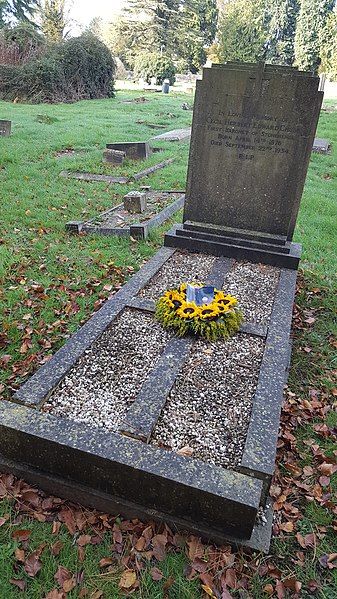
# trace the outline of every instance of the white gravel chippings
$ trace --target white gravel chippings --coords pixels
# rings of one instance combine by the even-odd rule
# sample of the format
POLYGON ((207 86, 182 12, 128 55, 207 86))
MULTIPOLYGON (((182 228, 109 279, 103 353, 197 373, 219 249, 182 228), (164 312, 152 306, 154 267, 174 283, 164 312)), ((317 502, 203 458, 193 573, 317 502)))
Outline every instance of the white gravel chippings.
POLYGON ((214 256, 203 254, 194 254, 176 251, 162 267, 159 271, 143 289, 139 292, 139 296, 149 299, 156 300, 168 289, 177 287, 184 282, 205 282, 209 274, 216 259, 214 256))
POLYGON ((236 297, 244 315, 245 322, 267 325, 269 321, 274 301, 275 293, 279 278, 279 269, 271 266, 246 262, 236 262, 225 278, 223 289, 236 297))
POLYGON ((170 336, 150 314, 125 309, 120 316, 84 354, 61 382, 44 405, 43 411, 99 427, 104 427, 109 431, 116 431, 124 417, 127 409, 135 399, 144 381, 155 365, 170 336))
POLYGON ((173 387, 154 430, 150 443, 178 452, 183 449, 182 455, 189 455, 218 466, 234 468, 240 463, 246 438, 250 417, 253 398, 255 393, 264 346, 264 340, 243 334, 239 334, 227 341, 221 340, 211 344, 199 339, 194 345, 189 358, 185 364, 173 387))

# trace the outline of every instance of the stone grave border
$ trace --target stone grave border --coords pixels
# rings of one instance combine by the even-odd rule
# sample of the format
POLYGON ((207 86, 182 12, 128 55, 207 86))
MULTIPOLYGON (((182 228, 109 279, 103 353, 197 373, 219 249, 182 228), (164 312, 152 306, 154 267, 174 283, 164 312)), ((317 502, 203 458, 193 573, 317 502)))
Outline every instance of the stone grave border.
POLYGON ((148 176, 154 172, 161 169, 166 167, 174 161, 174 158, 169 158, 148 168, 143 170, 128 177, 122 177, 107 175, 83 172, 72 171, 68 171, 64 170, 60 172, 60 176, 66 178, 81 180, 91 182, 103 182, 112 183, 125 184, 136 181, 148 176))
MULTIPOLYGON (((150 230, 161 225, 184 207, 185 195, 181 195, 181 197, 165 207, 159 213, 147 220, 133 224, 128 227, 123 228, 119 227, 97 226, 91 223, 97 219, 94 218, 88 221, 69 221, 65 226, 67 231, 74 234, 79 234, 82 232, 107 236, 112 235, 116 235, 122 237, 130 237, 141 239, 147 239, 150 230)), ((98 215, 99 218, 118 209, 124 205, 120 204, 98 215)), ((173 191, 172 193, 177 193, 173 191)))
MULTIPOLYGON (((232 471, 150 446, 137 439, 144 438, 138 411, 134 409, 134 427, 129 418, 128 436, 107 432, 38 411, 42 405, 65 375, 87 349, 126 307, 153 311, 153 302, 135 297, 177 250, 164 247, 119 291, 74 334, 61 349, 18 390, 11 402, 0 402, 0 468, 13 472, 52 493, 81 501, 85 504, 109 511, 166 521, 180 529, 188 529, 205 538, 268 551, 272 524, 272 510, 267 510, 267 525, 255 523, 260 501, 266 505, 269 486, 274 468, 280 415, 290 353, 289 342, 292 309, 297 271, 281 270, 269 327, 246 325, 241 331, 264 338, 266 343, 241 466, 232 471), (189 515, 192 504, 195 516, 192 522, 189 515), (130 498, 136 497, 135 503, 130 502, 130 498)), ((139 398, 146 400, 146 411, 150 408, 152 425, 171 388, 177 371, 183 364, 192 340, 172 338, 168 343, 155 368, 144 383, 133 406, 142 405, 139 398), (146 394, 150 383, 156 386, 156 393, 146 394), (170 353, 168 376, 163 377, 163 367, 166 371, 170 353)), ((215 263, 208 282, 219 284, 233 263, 233 259, 221 257, 215 263)))

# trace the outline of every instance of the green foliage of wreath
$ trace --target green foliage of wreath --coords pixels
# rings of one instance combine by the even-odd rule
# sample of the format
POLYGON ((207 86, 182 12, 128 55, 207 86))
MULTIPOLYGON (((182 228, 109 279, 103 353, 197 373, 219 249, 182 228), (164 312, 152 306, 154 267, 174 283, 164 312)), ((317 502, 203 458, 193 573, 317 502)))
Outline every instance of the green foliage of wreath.
POLYGON ((210 303, 202 306, 198 306, 193 302, 187 302, 186 297, 186 289, 187 285, 184 282, 179 288, 166 291, 163 296, 161 296, 156 305, 155 316, 165 329, 173 329, 178 337, 182 337, 188 334, 193 334, 205 338, 209 341, 215 341, 220 338, 228 338, 234 335, 238 331, 243 320, 243 316, 238 306, 238 302, 236 298, 219 290, 215 289, 214 296, 214 300, 210 303))

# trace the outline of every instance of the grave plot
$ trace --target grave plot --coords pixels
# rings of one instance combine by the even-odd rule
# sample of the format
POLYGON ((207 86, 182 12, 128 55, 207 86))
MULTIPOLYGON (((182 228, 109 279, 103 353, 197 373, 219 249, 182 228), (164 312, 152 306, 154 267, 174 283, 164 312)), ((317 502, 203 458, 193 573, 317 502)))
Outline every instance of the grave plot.
MULTIPOLYGON (((300 246, 291 242, 322 100, 317 77, 282 66, 229 63, 204 70, 203 80, 197 82, 183 223, 166 235, 165 246, 64 345, 15 395, 12 402, 0 402, 0 466, 54 493, 115 513, 167 521, 171 526, 188 529, 205 538, 268 551, 271 536, 272 512, 268 507, 268 493, 273 475, 283 395, 290 358, 290 332, 300 246), (234 337, 207 343, 193 335, 178 338, 160 327, 155 317, 155 301, 167 290, 182 283, 205 282, 215 295, 214 288, 236 294, 245 319, 234 337), (265 527, 258 519, 262 511, 265 527)), ((171 295, 172 311, 179 312, 171 295)), ((226 328, 222 316, 217 326, 226 328)))
POLYGON ((267 524, 262 525, 258 515, 265 506, 274 463, 283 387, 289 355, 288 340, 296 275, 286 270, 238 262, 230 259, 163 248, 64 345, 14 396, 15 403, 3 402, 0 406, 0 467, 15 472, 51 492, 111 511, 165 520, 181 529, 187 528, 204 537, 268 550, 271 531, 271 512, 266 510, 267 524), (237 335, 226 341, 207 343, 192 337, 178 338, 164 330, 154 318, 154 300, 169 286, 183 280, 197 279, 226 289, 230 279, 237 294, 241 294, 246 321, 237 335), (273 387, 271 398, 267 399, 266 378, 273 387))
POLYGON ((96 217, 88 221, 83 222, 73 221, 66 223, 66 229, 72 233, 78 233, 82 232, 106 235, 130 236, 138 238, 146 239, 150 230, 162 224, 182 208, 184 204, 184 196, 182 193, 173 191, 146 191, 146 208, 141 212, 131 212, 125 209, 124 204, 120 204, 100 214, 96 217))

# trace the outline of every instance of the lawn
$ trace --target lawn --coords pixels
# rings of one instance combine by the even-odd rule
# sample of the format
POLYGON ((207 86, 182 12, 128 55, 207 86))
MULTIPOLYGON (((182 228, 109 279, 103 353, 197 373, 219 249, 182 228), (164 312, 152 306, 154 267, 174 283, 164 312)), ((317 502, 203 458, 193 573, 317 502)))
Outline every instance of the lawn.
MULTIPOLYGON (((318 135, 332 140, 332 154, 327 156, 312 155, 295 238, 304 245, 294 317, 294 349, 279 442, 278 466, 272 490, 276 513, 273 544, 269 556, 230 551, 229 547, 217 548, 200 544, 193 538, 174 535, 168 529, 96 514, 42 495, 10 477, 0 477, 0 596, 8 598, 47 599, 118 598, 131 591, 136 598, 196 599, 203 596, 217 598, 317 597, 321 599, 337 599, 337 443, 337 334, 336 313, 337 219, 337 104, 328 101, 319 121, 318 135)), ((1 207, 0 212, 0 398, 6 398, 64 343, 67 338, 162 245, 163 229, 153 234, 148 242, 97 236, 69 236, 65 231, 65 222, 90 217, 116 203, 128 191, 144 184, 120 185, 80 182, 58 176, 63 169, 111 173, 111 167, 102 164, 102 152, 107 141, 144 140, 165 130, 190 126, 192 112, 181 109, 182 102, 191 102, 191 96, 174 93, 167 95, 122 91, 112 100, 78 102, 72 105, 32 106, 0 102, 0 118, 13 120, 12 138, 0 138, 1 207), (146 103, 124 102, 145 94, 146 103), (152 129, 149 124, 164 124, 168 129, 152 129), (66 149, 75 150, 70 156, 57 156, 66 149)), ((150 176, 147 182, 155 189, 184 189, 189 145, 160 142, 163 152, 152 155, 149 165, 174 156, 174 163, 150 176)), ((139 164, 126 163, 113 171, 121 175, 139 171, 139 164)))

